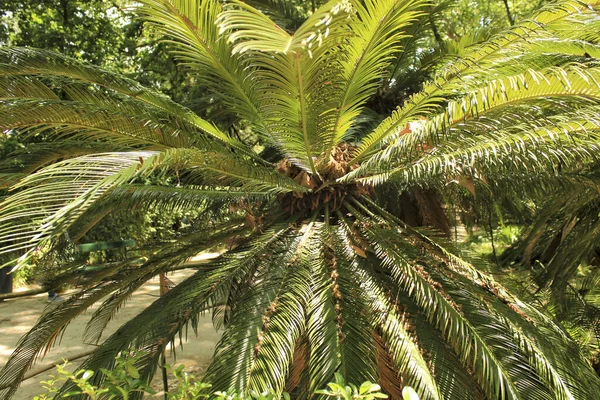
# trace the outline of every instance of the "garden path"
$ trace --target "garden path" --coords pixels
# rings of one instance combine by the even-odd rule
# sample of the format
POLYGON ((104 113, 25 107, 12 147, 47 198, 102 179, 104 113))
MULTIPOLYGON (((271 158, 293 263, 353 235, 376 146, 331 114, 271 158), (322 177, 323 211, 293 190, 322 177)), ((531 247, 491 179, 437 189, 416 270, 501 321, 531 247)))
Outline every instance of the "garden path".
MULTIPOLYGON (((48 305, 46 293, 34 296, 18 298, 0 302, 0 367, 4 366, 18 341, 20 337, 30 329, 48 305)), ((183 350, 177 349, 177 364, 184 364, 187 371, 195 375, 201 375, 208 363, 213 353, 216 343, 220 337, 220 333, 213 328, 210 315, 204 315, 200 319, 198 330, 199 336, 195 337, 191 330, 188 339, 184 344, 183 350)), ((82 334, 86 324, 98 304, 74 320, 67 328, 60 344, 52 348, 46 356, 38 361, 28 373, 37 371, 56 362, 60 362, 61 358, 69 358, 93 349, 94 346, 83 343, 82 334)), ((119 326, 130 319, 154 301, 159 294, 159 282, 158 277, 148 282, 130 298, 109 324, 103 335, 103 340, 114 332, 119 326)), ((46 380, 56 372, 54 368, 24 381, 13 398, 15 400, 31 400, 34 396, 45 392, 40 382, 46 380)), ((175 283, 179 282, 194 273, 194 269, 184 269, 169 274, 168 278, 175 283)), ((153 383, 153 387, 158 390, 163 387, 158 373, 153 383)), ((77 366, 80 362, 74 362, 73 367, 77 366)), ((194 262, 202 261, 195 258, 194 262)), ((159 393, 156 398, 162 398, 159 393)))

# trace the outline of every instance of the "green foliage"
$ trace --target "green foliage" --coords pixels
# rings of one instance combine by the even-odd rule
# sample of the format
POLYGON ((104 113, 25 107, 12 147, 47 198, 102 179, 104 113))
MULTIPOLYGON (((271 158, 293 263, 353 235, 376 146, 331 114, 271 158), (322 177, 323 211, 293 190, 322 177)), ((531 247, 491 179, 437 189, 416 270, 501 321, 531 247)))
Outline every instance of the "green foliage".
POLYGON ((335 375, 335 383, 329 383, 328 385, 329 389, 315 391, 315 393, 324 395, 338 399, 347 400, 361 399, 362 400, 371 400, 379 398, 385 398, 389 397, 381 392, 381 387, 377 384, 367 381, 362 384, 358 387, 352 384, 347 384, 345 380, 341 374, 337 373, 335 375))
POLYGON ((210 397, 210 389, 211 385, 200 381, 195 377, 185 372, 183 364, 175 368, 167 363, 162 367, 167 369, 175 378, 177 382, 175 390, 169 390, 168 394, 168 398, 172 400, 192 400, 210 397))
POLYGON ((50 377, 50 380, 41 382, 47 392, 39 396, 35 396, 33 400, 46 400, 84 395, 91 400, 111 400, 115 399, 128 400, 133 393, 156 394, 145 382, 141 381, 137 368, 133 365, 139 356, 134 355, 127 357, 122 356, 117 357, 115 366, 110 370, 102 369, 101 372, 105 377, 105 382, 102 388, 97 387, 90 383, 90 379, 96 372, 89 370, 79 370, 72 373, 66 369, 70 364, 66 359, 63 364, 56 366, 58 375, 50 377), (59 386, 65 382, 72 382, 76 387, 76 389, 59 395, 59 386))
POLYGON ((111 65, 116 67, 124 61, 122 55, 125 45, 123 30, 127 22, 118 1, 111 3, 97 0, 91 1, 68 0, 52 1, 35 1, 28 0, 19 2, 8 1, 0 3, 0 12, 3 16, 5 31, 0 33, 0 44, 15 46, 28 46, 55 50, 98 65, 111 65))
MULTIPOLYGON (((456 39, 467 36, 475 31, 485 29, 494 32, 504 29, 511 25, 507 12, 506 7, 503 0, 491 1, 461 0, 457 0, 454 7, 448 7, 445 11, 445 17, 440 27, 440 33, 449 38, 456 39)), ((519 22, 528 17, 532 11, 538 9, 542 6, 551 2, 551 0, 536 0, 532 1, 522 0, 511 0, 506 2, 508 6, 512 19, 519 22)))
MULTIPOLYGON (((184 232, 167 230, 142 260, 117 261, 50 313, 46 313, 22 339, 0 374, 0 397, 10 397, 40 350, 52 344, 72 319, 100 301, 84 333, 87 341, 98 342, 108 321, 132 293, 151 278, 220 243, 228 243, 222 255, 204 265, 117 330, 80 367, 95 372, 86 382, 101 388, 119 353, 145 351, 134 365, 141 382, 152 380, 165 348, 190 328, 198 328, 198 315, 207 311, 224 331, 204 380, 217 392, 308 397, 340 374, 352 382, 378 382, 360 387, 336 383, 349 396, 374 396, 376 384, 396 399, 407 384, 423 399, 584 400, 597 395, 600 380, 583 353, 546 310, 521 299, 490 276, 455 254, 444 236, 452 226, 443 199, 460 190, 473 196, 472 208, 486 205, 487 226, 493 232, 492 208, 553 193, 556 182, 596 168, 600 137, 600 69, 599 0, 555 2, 502 32, 471 37, 452 48, 433 30, 444 9, 420 0, 333 0, 315 9, 294 29, 278 26, 259 5, 211 0, 139 0, 134 11, 155 32, 188 76, 180 81, 201 86, 213 109, 200 114, 126 77, 50 51, 27 48, 0 48, 0 129, 25 140, 44 139, 11 156, 3 180, 12 191, 0 201, 0 253, 23 253, 15 261, 18 268, 36 256, 36 251, 52 252, 64 234, 84 235, 117 210, 157 210, 199 216, 184 232), (440 52, 448 51, 422 71, 419 55, 432 32, 440 52), (406 86, 413 71, 419 79, 406 86)), ((65 394, 77 387, 70 380, 60 390, 65 394)), ((139 223, 128 216, 114 223, 139 223)))
POLYGON ((504 251, 509 248, 512 244, 516 243, 523 231, 523 227, 516 225, 504 225, 493 229, 491 233, 488 229, 476 228, 472 232, 460 246, 474 258, 481 257, 488 257, 492 261, 494 251, 497 257, 501 257, 504 251))
MULTIPOLYGON (((85 395, 91 400, 110 400, 117 399, 128 400, 134 393, 157 394, 154 390, 139 379, 140 375, 135 365, 137 360, 141 359, 141 353, 125 356, 121 355, 117 357, 115 366, 110 370, 102 369, 101 373, 107 377, 102 387, 97 387, 90 383, 90 378, 94 375, 94 371, 88 370, 79 370, 74 373, 68 371, 69 362, 65 360, 63 364, 57 365, 58 375, 52 377, 47 381, 41 382, 47 392, 39 396, 35 396, 33 400, 48 400, 81 395, 85 395), (58 386, 66 381, 72 382, 76 388, 66 393, 59 393, 58 386)), ((211 390, 211 385, 200 381, 193 376, 185 372, 182 365, 176 368, 166 363, 165 368, 174 376, 177 382, 175 389, 167 391, 167 400, 193 400, 207 398, 229 400, 290 400, 290 395, 286 392, 279 394, 271 390, 259 392, 253 390, 247 393, 224 392, 211 390)), ((357 399, 370 400, 389 397, 381 392, 379 385, 366 381, 358 387, 352 384, 347 385, 344 379, 340 374, 336 374, 336 383, 328 383, 329 389, 315 392, 315 394, 323 394, 329 397, 347 400, 357 399)), ((404 395, 406 400, 419 400, 418 397, 411 397, 404 395)), ((406 387, 403 393, 409 393, 412 389, 406 387)))

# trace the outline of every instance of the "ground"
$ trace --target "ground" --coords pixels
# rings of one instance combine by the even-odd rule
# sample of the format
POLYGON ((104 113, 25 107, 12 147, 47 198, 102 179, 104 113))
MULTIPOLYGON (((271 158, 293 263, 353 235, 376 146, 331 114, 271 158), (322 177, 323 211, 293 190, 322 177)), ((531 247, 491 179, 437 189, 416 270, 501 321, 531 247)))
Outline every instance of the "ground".
MULTIPOLYGON (((18 341, 20 337, 30 329, 48 305, 46 293, 36 296, 13 299, 0 302, 0 367, 4 366, 18 341)), ((184 344, 183 350, 177 349, 177 364, 181 363, 185 365, 187 371, 196 375, 201 375, 209 361, 220 335, 213 327, 210 315, 201 316, 198 331, 198 338, 192 332, 184 344)), ((62 358, 68 359, 93 349, 94 346, 83 343, 82 334, 86 324, 93 312, 98 307, 96 306, 74 320, 67 328, 60 344, 52 348, 50 352, 43 358, 38 360, 26 376, 41 370, 45 367, 60 362, 62 358)), ((159 282, 157 278, 146 284, 135 293, 109 324, 103 336, 105 338, 115 331, 119 326, 130 319, 154 301, 159 294, 159 282)), ((40 382, 48 379, 50 375, 56 373, 55 368, 25 380, 13 398, 15 400, 30 400, 35 396, 44 392, 40 382)), ((184 269, 168 275, 169 279, 176 283, 194 273, 194 269, 184 269)), ((157 390, 162 389, 162 382, 158 373, 153 382, 153 387, 157 390)), ((164 398, 158 393, 156 398, 164 398)), ((169 362, 174 363, 172 357, 169 362)))

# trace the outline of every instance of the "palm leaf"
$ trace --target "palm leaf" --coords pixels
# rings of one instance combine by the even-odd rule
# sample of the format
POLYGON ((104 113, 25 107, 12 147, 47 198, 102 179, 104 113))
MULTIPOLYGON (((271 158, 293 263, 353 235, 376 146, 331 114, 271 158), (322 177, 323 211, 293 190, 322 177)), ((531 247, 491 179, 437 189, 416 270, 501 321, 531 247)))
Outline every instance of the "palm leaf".
MULTIPOLYGON (((148 105, 150 109, 158 109, 168 114, 170 119, 178 119, 192 126, 196 129, 223 143, 234 146, 239 150, 250 154, 245 147, 220 131, 215 126, 199 117, 188 109, 174 102, 166 96, 147 89, 136 82, 123 76, 95 67, 85 64, 73 59, 51 51, 27 48, 2 48, 0 52, 1 77, 5 77, 14 82, 15 78, 31 76, 35 77, 37 87, 41 85, 36 77, 59 78, 67 78, 77 82, 95 85, 106 88, 128 98, 133 102, 138 102, 148 105)), ((11 97, 15 97, 19 93, 13 84, 10 90, 11 97)), ((26 92, 28 96, 35 94, 40 95, 39 89, 35 92, 26 92)), ((48 90, 42 89, 45 96, 49 95, 48 90)))
POLYGON ((327 144, 326 151, 340 142, 361 110, 368 98, 376 91, 382 78, 394 55, 401 50, 399 46, 400 40, 406 37, 406 27, 422 14, 420 9, 426 2, 415 1, 391 0, 389 1, 377 1, 353 2, 356 12, 347 28, 353 34, 348 36, 350 42, 347 47, 350 53, 344 55, 339 61, 341 65, 340 78, 336 83, 340 86, 339 97, 335 99, 336 109, 325 111, 323 126, 325 140, 327 144))

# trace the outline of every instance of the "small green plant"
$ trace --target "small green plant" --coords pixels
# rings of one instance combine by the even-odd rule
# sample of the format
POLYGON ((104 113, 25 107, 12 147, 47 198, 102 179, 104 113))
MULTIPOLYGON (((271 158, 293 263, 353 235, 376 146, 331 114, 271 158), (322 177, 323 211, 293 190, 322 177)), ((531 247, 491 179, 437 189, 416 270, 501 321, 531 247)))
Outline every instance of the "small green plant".
POLYGON ((74 383, 78 388, 63 394, 63 397, 68 397, 80 394, 86 394, 90 399, 94 400, 99 399, 102 394, 106 393, 109 389, 101 389, 96 387, 89 383, 89 379, 93 376, 94 372, 89 370, 82 370, 72 373, 66 369, 70 364, 66 359, 62 364, 56 366, 58 374, 56 375, 51 375, 49 380, 40 382, 47 391, 46 393, 34 397, 34 400, 50 400, 55 398, 59 391, 59 387, 65 382, 70 381, 74 383))
MULTIPOLYGON (((115 366, 112 370, 101 369, 101 373, 106 377, 102 387, 98 387, 90 383, 90 378, 94 375, 94 371, 88 370, 82 370, 72 373, 66 369, 71 364, 65 359, 63 364, 56 366, 58 373, 42 383, 46 393, 37 396, 32 400, 55 400, 61 386, 68 381, 72 382, 75 387, 69 391, 61 394, 61 398, 83 395, 92 400, 128 400, 133 393, 156 394, 154 390, 141 380, 139 372, 135 366, 136 362, 144 353, 122 354, 116 358, 115 366)), ((210 384, 202 382, 184 371, 184 366, 180 365, 176 368, 170 365, 164 365, 177 381, 176 388, 166 394, 169 400, 193 400, 210 398, 225 400, 290 400, 290 395, 285 392, 280 394, 271 389, 262 392, 252 391, 244 393, 212 391, 210 384)), ((382 393, 379 385, 368 381, 358 386, 346 382, 340 373, 335 373, 335 382, 328 383, 328 389, 316 391, 315 393, 342 400, 371 400, 388 398, 386 394, 382 393)), ((403 391, 403 400, 420 400, 417 394, 411 387, 405 387, 403 391)))
POLYGON ((51 375, 49 380, 40 382, 46 391, 46 393, 34 397, 33 400, 49 400, 54 398, 54 396, 58 391, 57 387, 57 383, 61 383, 66 381, 72 374, 68 371, 64 370, 68 364, 68 361, 63 359, 63 364, 57 365, 56 368, 59 375, 51 375))
POLYGON ((276 393, 270 389, 266 391, 259 393, 253 390, 246 394, 244 393, 235 393, 229 394, 225 392, 215 392, 214 395, 217 399, 232 400, 290 400, 290 395, 284 391, 281 395, 276 393))
POLYGON ((177 382, 176 391, 171 393, 171 391, 167 394, 169 400, 193 400, 207 398, 211 395, 210 391, 211 385, 198 380, 192 375, 184 371, 184 367, 182 364, 176 368, 170 365, 166 364, 165 367, 176 378, 177 382))
POLYGON ((132 393, 139 392, 151 394, 156 394, 140 377, 138 370, 135 366, 135 362, 144 354, 141 353, 134 353, 128 355, 117 357, 115 367, 110 370, 102 368, 101 371, 105 376, 105 388, 108 400, 115 398, 122 398, 124 400, 128 400, 128 396, 132 393))
POLYGON ((382 393, 380 385, 367 381, 362 384, 358 387, 352 384, 347 384, 341 374, 337 373, 335 375, 335 382, 328 383, 329 389, 315 391, 318 394, 323 394, 329 397, 332 397, 343 400, 372 400, 380 398, 388 398, 386 394, 382 393))
POLYGON ((132 393, 141 393, 153 394, 157 393, 142 380, 137 369, 134 365, 136 360, 143 354, 137 354, 121 355, 117 357, 115 366, 112 370, 100 369, 105 376, 105 383, 103 387, 97 387, 89 382, 90 378, 94 375, 94 371, 88 370, 80 370, 72 373, 66 369, 70 364, 67 360, 63 360, 63 364, 57 365, 57 375, 52 375, 50 380, 42 381, 43 386, 47 392, 38 396, 34 397, 34 400, 50 400, 55 398, 59 391, 59 387, 70 380, 77 387, 63 394, 60 397, 69 397, 84 394, 91 400, 110 400, 117 399, 128 400, 132 393))

